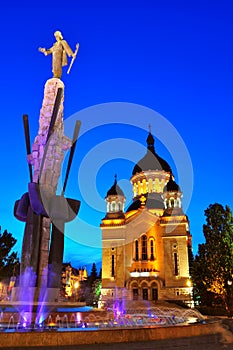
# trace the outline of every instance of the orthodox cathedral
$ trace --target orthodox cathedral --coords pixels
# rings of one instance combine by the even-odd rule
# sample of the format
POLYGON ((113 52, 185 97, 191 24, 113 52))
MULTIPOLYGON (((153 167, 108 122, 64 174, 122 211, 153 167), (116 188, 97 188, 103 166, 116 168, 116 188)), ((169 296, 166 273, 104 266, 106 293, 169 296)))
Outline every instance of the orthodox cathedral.
POLYGON ((154 139, 150 131, 147 140, 147 151, 145 155, 133 168, 131 180, 133 192, 133 202, 125 211, 124 207, 125 197, 115 178, 114 184, 108 191, 106 196, 107 212, 101 223, 102 237, 102 303, 106 304, 115 300, 146 300, 151 301, 164 300, 190 302, 192 291, 189 275, 189 253, 191 249, 191 236, 189 230, 189 221, 182 209, 182 191, 174 179, 172 170, 168 163, 156 153, 154 146, 154 139))

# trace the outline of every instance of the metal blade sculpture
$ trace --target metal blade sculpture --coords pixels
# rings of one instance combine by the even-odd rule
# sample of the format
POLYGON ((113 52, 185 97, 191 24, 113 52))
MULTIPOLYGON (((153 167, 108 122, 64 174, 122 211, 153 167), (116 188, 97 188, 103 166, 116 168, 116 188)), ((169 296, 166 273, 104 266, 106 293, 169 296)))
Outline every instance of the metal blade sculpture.
POLYGON ((79 131, 80 129, 80 121, 77 121, 75 127, 68 163, 62 192, 61 196, 55 196, 53 203, 51 207, 51 215, 53 219, 52 226, 51 240, 49 256, 48 286, 48 287, 53 288, 59 288, 60 284, 60 280, 56 276, 61 276, 64 248, 64 230, 65 222, 71 221, 72 217, 77 215, 80 205, 80 201, 72 199, 65 200, 64 196, 66 187, 73 158, 79 131))
MULTIPOLYGON (((35 287, 35 293, 34 300, 38 301, 40 290, 46 288, 55 290, 47 299, 47 301, 55 300, 60 286, 64 247, 64 227, 65 223, 74 219, 79 211, 80 201, 64 197, 64 193, 73 157, 80 126, 80 122, 76 123, 65 180, 61 196, 56 195, 56 189, 57 181, 60 169, 55 169, 55 181, 54 178, 54 168, 51 164, 51 157, 58 148, 60 156, 59 160, 60 164, 63 158, 62 150, 70 147, 71 141, 63 135, 63 127, 61 124, 61 102, 63 95, 63 88, 57 87, 58 79, 51 79, 47 81, 48 87, 44 90, 51 92, 51 87, 57 91, 55 100, 48 127, 47 136, 42 125, 47 125, 47 120, 40 122, 40 129, 32 148, 33 153, 31 155, 28 116, 23 116, 26 146, 29 165, 30 182, 28 185, 28 191, 15 203, 14 214, 17 219, 26 222, 23 241, 20 277, 20 287, 22 292, 23 288, 35 287), (23 276, 29 269, 35 274, 37 280, 31 279, 24 279, 23 276), (34 174, 32 174, 32 165, 34 165, 34 174), (52 227, 51 240, 50 235, 51 223, 52 227)), ((17 300, 23 300, 22 294, 18 294, 12 299, 17 300)), ((46 118, 49 113, 43 111, 42 105, 41 118, 46 118)), ((45 103, 45 108, 49 108, 47 103, 45 103)), ((58 85, 64 84, 60 80, 58 85)), ((53 160, 57 165, 57 159, 53 160)))

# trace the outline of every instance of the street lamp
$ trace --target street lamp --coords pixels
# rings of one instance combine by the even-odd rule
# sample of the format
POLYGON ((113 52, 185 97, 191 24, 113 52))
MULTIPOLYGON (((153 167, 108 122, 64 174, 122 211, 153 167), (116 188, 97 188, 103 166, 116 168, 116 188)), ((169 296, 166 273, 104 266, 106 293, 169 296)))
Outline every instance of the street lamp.
POLYGON ((77 299, 77 291, 79 287, 79 281, 77 281, 74 283, 75 293, 75 302, 77 299))

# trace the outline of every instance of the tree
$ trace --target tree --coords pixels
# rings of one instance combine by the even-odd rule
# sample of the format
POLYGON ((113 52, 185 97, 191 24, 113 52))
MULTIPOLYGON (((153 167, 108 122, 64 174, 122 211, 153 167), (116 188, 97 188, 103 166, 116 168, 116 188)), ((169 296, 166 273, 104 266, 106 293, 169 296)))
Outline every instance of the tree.
POLYGON ((198 253, 195 258, 192 264, 192 266, 190 270, 191 275, 193 284, 193 295, 194 301, 200 305, 208 306, 212 306, 212 305, 214 301, 214 294, 210 292, 209 287, 209 283, 207 286, 207 281, 209 281, 210 277, 210 270, 207 263, 206 256, 206 248, 205 244, 199 244, 198 249, 198 253))
POLYGON ((86 300, 87 305, 91 305, 96 306, 98 305, 98 301, 100 297, 101 291, 101 280, 98 275, 96 265, 97 264, 93 263, 90 275, 87 280, 82 283, 80 294, 80 301, 86 300))
POLYGON ((19 265, 19 260, 16 252, 12 252, 12 248, 13 248, 17 240, 12 236, 12 234, 7 232, 7 230, 5 230, 2 234, 0 230, 0 279, 3 279, 11 276, 19 265))
POLYGON ((92 265, 91 273, 89 277, 88 278, 89 285, 90 285, 91 287, 94 282, 98 277, 97 268, 95 263, 95 261, 92 265))
POLYGON ((224 208, 221 204, 215 203, 217 204, 212 204, 205 210, 206 222, 203 226, 203 232, 205 237, 206 243, 199 245, 198 254, 194 260, 192 270, 192 275, 194 287, 194 295, 200 294, 199 295, 203 304, 207 304, 207 299, 211 299, 215 303, 220 300, 222 304, 228 312, 233 311, 232 297, 233 297, 233 233, 233 219, 231 210, 228 205, 224 208))

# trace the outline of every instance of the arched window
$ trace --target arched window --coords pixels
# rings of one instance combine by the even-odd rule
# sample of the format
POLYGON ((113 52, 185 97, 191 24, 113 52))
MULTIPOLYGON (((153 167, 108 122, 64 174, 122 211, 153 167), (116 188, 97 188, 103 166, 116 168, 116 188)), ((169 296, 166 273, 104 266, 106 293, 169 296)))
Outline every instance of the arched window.
POLYGON ((147 260, 147 237, 148 236, 144 235, 142 237, 142 260, 147 260))
POLYGON ((118 202, 118 210, 121 211, 122 209, 121 202, 118 202))
POLYGON ((174 208, 174 198, 171 198, 170 201, 171 208, 174 208))
POLYGON ((143 179, 142 182, 142 193, 145 193, 143 194, 147 193, 147 184, 145 179, 143 179))
POLYGON ((113 204, 111 205, 112 209, 113 210, 110 210, 114 212, 116 207, 116 203, 114 201, 110 204, 113 204))
POLYGON ((158 193, 160 192, 160 185, 159 180, 157 177, 155 180, 155 192, 158 193))
POLYGON ((153 183, 151 177, 148 181, 148 193, 152 193, 153 189, 153 183))
POLYGON ((139 249, 138 251, 139 245, 138 244, 138 240, 135 240, 135 260, 138 261, 139 259, 139 249))
POLYGON ((138 183, 138 194, 139 196, 142 192, 141 189, 141 184, 139 180, 138 183))
POLYGON ((154 260, 155 258, 155 251, 154 240, 152 239, 150 239, 150 260, 154 260))
POLYGON ((134 190, 133 189, 134 193, 134 197, 138 196, 137 195, 137 185, 135 182, 133 186, 134 190))

